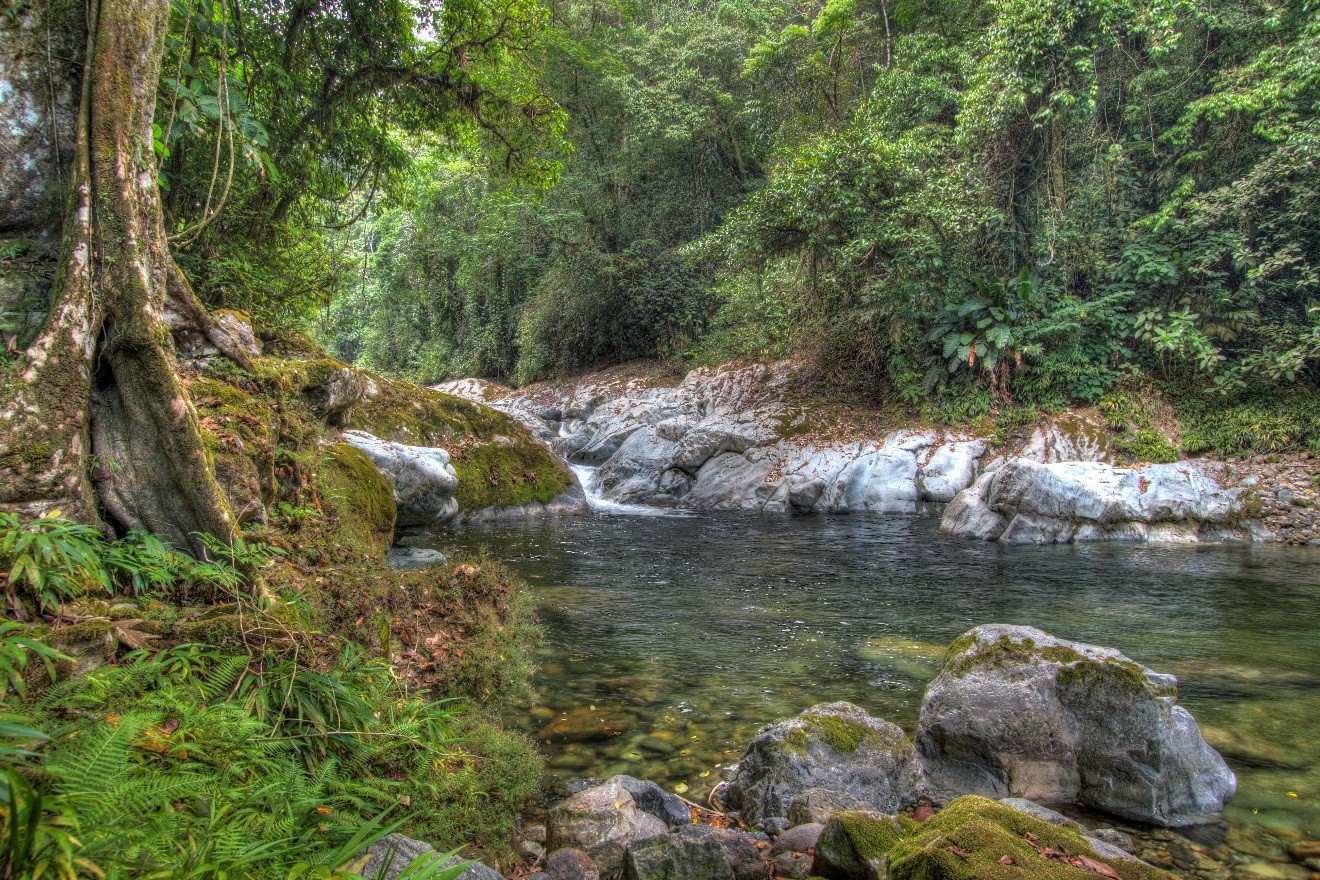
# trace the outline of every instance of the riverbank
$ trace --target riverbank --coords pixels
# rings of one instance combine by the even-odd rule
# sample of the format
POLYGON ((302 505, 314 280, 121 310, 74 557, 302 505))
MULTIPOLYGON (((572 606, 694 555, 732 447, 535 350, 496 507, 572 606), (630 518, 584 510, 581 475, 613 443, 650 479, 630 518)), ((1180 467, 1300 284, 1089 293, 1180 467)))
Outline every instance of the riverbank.
POLYGON ((914 512, 920 505, 949 503, 966 492, 946 524, 950 532, 965 537, 1023 543, 1108 539, 1161 542, 1278 541, 1300 545, 1320 540, 1316 482, 1320 471, 1309 451, 1216 459, 1178 457, 1181 427, 1167 402, 1138 399, 1136 392, 1112 395, 1095 407, 1050 413, 1010 410, 960 426, 920 421, 899 407, 869 408, 834 399, 817 387, 801 365, 785 360, 774 364, 732 364, 675 375, 654 362, 639 362, 560 382, 542 382, 516 390, 479 380, 454 380, 436 388, 510 413, 572 464, 594 467, 591 488, 609 502, 674 506, 700 510, 753 510, 770 513, 914 512), (993 491, 1010 481, 991 476, 1006 465, 1017 474, 1011 492, 993 491))

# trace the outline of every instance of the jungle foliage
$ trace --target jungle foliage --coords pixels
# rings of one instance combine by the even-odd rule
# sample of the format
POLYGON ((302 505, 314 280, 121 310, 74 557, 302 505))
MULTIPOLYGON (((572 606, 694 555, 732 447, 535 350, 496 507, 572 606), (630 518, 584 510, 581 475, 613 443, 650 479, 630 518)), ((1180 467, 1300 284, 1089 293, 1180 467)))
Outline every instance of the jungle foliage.
MULTIPOLYGON (((1320 433, 1306 406, 1276 397, 1281 388, 1309 396, 1317 381, 1320 160, 1320 25, 1312 3, 1274 0, 977 0, 830 0, 803 4, 727 0, 705 3, 556 3, 540 83, 568 117, 559 183, 548 191, 509 184, 462 155, 428 153, 364 221, 353 243, 361 268, 331 311, 326 332, 342 356, 425 381, 474 374, 520 382, 641 356, 693 362, 806 353, 835 386, 952 415, 1014 403, 1047 407, 1094 402, 1132 373, 1155 378, 1193 423, 1219 411, 1290 422, 1289 443, 1316 443, 1320 433)), ((1243 444, 1193 426, 1197 446, 1226 452, 1243 444)), ((1245 448, 1272 449, 1281 441, 1254 437, 1245 448)))

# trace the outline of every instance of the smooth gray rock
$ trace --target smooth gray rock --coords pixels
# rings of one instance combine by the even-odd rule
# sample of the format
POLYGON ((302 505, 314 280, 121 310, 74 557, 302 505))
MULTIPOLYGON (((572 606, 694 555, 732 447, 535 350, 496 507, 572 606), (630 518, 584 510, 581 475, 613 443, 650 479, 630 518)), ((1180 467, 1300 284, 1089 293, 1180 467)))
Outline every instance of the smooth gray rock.
POLYGON ((391 483, 398 511, 398 526, 403 527, 429 525, 449 521, 457 511, 457 503, 454 497, 458 479, 446 450, 438 448, 410 446, 383 440, 363 431, 345 431, 345 440, 363 452, 391 483))
POLYGON ((590 856, 581 850, 570 848, 561 848, 549 854, 544 865, 542 876, 545 880, 600 880, 601 875, 590 856))
POLYGON ((815 822, 796 826, 786 831, 776 839, 770 851, 773 856, 785 852, 803 852, 815 846, 824 827, 822 823, 815 822))
POLYGON ((759 731, 736 770, 725 794, 725 802, 740 813, 744 821, 754 825, 764 818, 787 815, 796 796, 815 787, 841 792, 880 812, 895 812, 915 802, 920 792, 919 768, 913 748, 897 725, 873 717, 855 705, 841 702, 815 706, 794 718, 774 723, 759 731))
POLYGON ((1085 831, 1081 824, 1056 811, 1029 799, 1012 797, 1000 799, 1001 803, 1018 811, 1042 820, 1051 824, 1061 826, 1080 833, 1085 831))
POLYGON ((690 826, 662 837, 633 844, 628 848, 623 877, 627 880, 735 880, 734 872, 726 860, 722 847, 713 834, 713 829, 706 826, 690 826))
POLYGON ((618 775, 608 781, 621 785, 632 796, 634 801, 639 808, 671 826, 683 826, 691 823, 691 808, 682 799, 662 788, 656 783, 625 775, 618 775))
POLYGON ((1101 462, 1072 461, 1044 463, 1016 457, 980 477, 973 485, 959 493, 945 511, 940 531, 957 536, 1013 544, 1038 544, 1101 540, 1116 540, 1182 543, 1250 536, 1235 527, 1241 510, 1238 490, 1224 488, 1219 484, 1220 466, 1212 462, 1190 461, 1123 468, 1101 462))
MULTIPOLYGON (((358 870, 359 875, 368 880, 395 880, 417 859, 430 857, 423 864, 442 856, 429 844, 398 833, 393 833, 382 838, 366 850, 366 862, 358 870)), ((457 880, 504 880, 499 873, 479 862, 474 862, 459 874, 457 880)), ((447 866, 460 864, 468 860, 453 856, 442 862, 447 866)))
POLYGON ((397 571, 415 571, 447 563, 443 553, 433 549, 400 546, 389 548, 387 560, 388 567, 397 571))
POLYGON ((1101 841, 1126 853, 1133 854, 1137 851, 1136 844, 1131 835, 1113 828, 1101 828, 1089 831, 1089 836, 1101 841))
POLYGON ((806 416, 785 404, 785 392, 801 379, 793 363, 695 369, 674 386, 604 374, 561 386, 541 386, 491 397, 488 384, 470 381, 447 382, 441 389, 500 408, 549 439, 554 449, 574 463, 597 465, 596 486, 606 501, 671 504, 699 510, 742 510, 769 513, 846 512, 912 512, 922 500, 947 501, 976 477, 976 459, 985 452, 984 441, 927 431, 900 430, 876 440, 822 443, 807 432, 795 437, 806 416))
POLYGON ((578 849, 587 853, 603 876, 618 875, 623 869, 627 850, 632 844, 664 836, 668 831, 667 824, 639 808, 629 792, 618 782, 611 780, 573 795, 550 810, 547 821, 547 848, 550 852, 567 847, 578 849))
POLYGON ((975 628, 953 643, 941 673, 930 685, 923 700, 916 741, 933 792, 946 800, 968 792, 993 797, 1023 797, 1046 803, 1078 803, 1119 816, 1158 825, 1185 826, 1210 821, 1233 795, 1237 781, 1220 756, 1204 741, 1192 716, 1176 703, 1176 678, 1151 671, 1112 649, 1061 640, 1034 628, 994 624, 975 628))
POLYGON ((815 823, 824 824, 834 812, 847 811, 867 810, 867 805, 857 798, 844 792, 821 788, 812 788, 794 796, 788 811, 788 820, 791 826, 796 826, 815 823))

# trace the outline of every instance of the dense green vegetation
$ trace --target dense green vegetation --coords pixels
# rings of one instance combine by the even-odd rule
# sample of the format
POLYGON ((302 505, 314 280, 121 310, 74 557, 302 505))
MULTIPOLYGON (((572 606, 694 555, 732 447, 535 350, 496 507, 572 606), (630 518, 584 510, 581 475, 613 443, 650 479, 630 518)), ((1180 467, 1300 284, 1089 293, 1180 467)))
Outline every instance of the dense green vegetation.
MULTIPOLYGON (((465 620, 452 609, 474 604, 520 604, 506 575, 490 564, 465 565, 399 582, 362 568, 338 572, 319 590, 303 590, 298 573, 316 550, 280 551, 290 529, 335 540, 335 530, 291 509, 284 516, 301 522, 265 533, 278 544, 242 541, 207 563, 179 554, 144 532, 108 542, 98 531, 55 515, 27 522, 0 515, 0 574, 10 612, 29 619, 44 609, 46 624, 0 623, 0 670, 9 688, 0 706, 0 870, 13 877, 306 878, 352 876, 364 846, 397 827, 456 847, 473 839, 500 847, 514 805, 532 791, 539 764, 528 743, 493 726, 494 714, 525 688, 526 666, 518 652, 528 636, 517 628, 465 620), (407 636, 419 617, 442 618, 446 631, 467 647, 471 658, 426 666, 390 658, 390 639, 407 636), (352 631, 341 618, 340 590, 370 591, 405 589, 415 598, 402 625, 389 604, 373 597, 375 637, 359 643, 335 634, 352 631)), ((419 864, 409 877, 448 878, 455 871, 419 864)))
POLYGON ((540 83, 569 116, 559 182, 548 190, 508 184, 463 154, 428 152, 365 217, 352 242, 362 262, 330 310, 326 332, 341 356, 424 381, 473 374, 520 382, 640 356, 691 362, 804 353, 834 385, 957 420, 1011 402, 1049 408, 1098 400, 1132 375, 1148 376, 1175 399, 1188 426, 1186 451, 1268 449, 1316 443, 1317 261, 1319 26, 1308 3, 1243 0, 1213 5, 1190 0, 988 0, 975 3, 839 0, 802 6, 731 0, 717 3, 556 4, 540 83))

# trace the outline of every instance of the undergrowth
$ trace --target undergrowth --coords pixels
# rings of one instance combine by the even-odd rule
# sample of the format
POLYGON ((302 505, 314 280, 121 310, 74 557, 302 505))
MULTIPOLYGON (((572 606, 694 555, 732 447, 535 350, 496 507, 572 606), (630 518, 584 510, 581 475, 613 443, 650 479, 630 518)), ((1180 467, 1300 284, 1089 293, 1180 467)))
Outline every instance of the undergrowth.
MULTIPOLYGON (((540 764, 529 743, 499 730, 468 702, 445 698, 397 673, 388 647, 377 651, 319 629, 325 616, 316 599, 276 572, 295 565, 264 543, 213 544, 211 561, 178 554, 152 535, 135 534, 116 541, 57 515, 30 521, 0 516, 0 576, 11 612, 28 620, 0 621, 0 673, 9 685, 0 706, 0 876, 42 878, 182 878, 186 880, 355 878, 369 844, 400 827, 445 844, 460 845, 474 829, 500 826, 536 781, 540 764), (89 664, 51 647, 82 627, 106 653, 89 664)), ((437 858, 409 867, 408 878, 449 878, 459 872, 437 858)))

